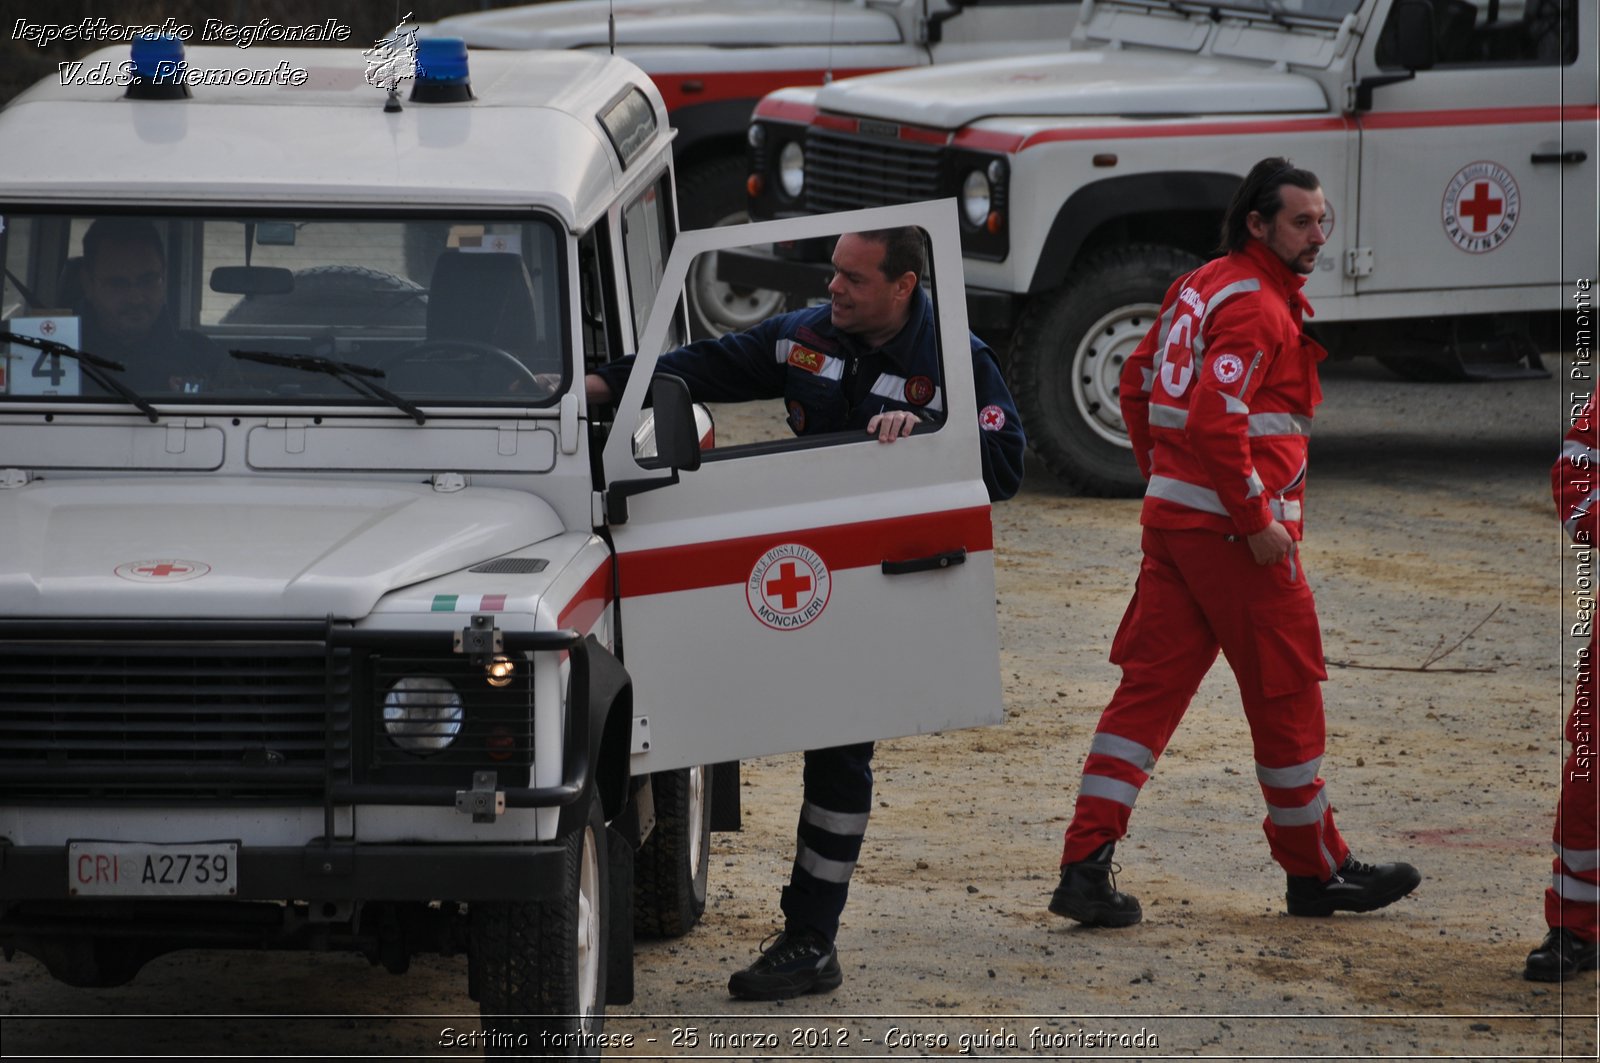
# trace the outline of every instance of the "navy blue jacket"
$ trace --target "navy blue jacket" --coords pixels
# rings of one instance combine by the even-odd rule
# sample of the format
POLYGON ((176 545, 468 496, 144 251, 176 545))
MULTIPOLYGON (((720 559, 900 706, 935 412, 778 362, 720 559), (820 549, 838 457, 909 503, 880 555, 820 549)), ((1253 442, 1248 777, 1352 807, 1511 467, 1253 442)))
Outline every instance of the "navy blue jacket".
MULTIPOLYGON (((926 423, 943 422, 946 410, 938 358, 937 329, 928 295, 917 289, 906 326, 885 346, 870 350, 859 338, 832 326, 830 307, 822 305, 769 318, 748 331, 692 343, 664 354, 657 362, 657 369, 683 378, 696 402, 731 402, 783 397, 791 429, 799 436, 846 430, 864 431, 871 418, 884 411, 910 410, 926 423)), ((973 335, 970 340, 980 432, 983 475, 991 500, 1011 498, 1021 485, 1025 440, 1019 417, 992 351, 973 335)), ((622 392, 634 360, 630 356, 597 369, 616 395, 622 392)))

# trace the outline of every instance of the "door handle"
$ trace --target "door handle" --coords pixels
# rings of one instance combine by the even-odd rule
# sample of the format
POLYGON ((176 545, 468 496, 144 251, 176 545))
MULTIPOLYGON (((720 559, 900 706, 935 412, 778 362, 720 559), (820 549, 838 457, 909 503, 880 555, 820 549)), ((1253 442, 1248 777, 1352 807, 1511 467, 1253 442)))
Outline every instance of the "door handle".
POLYGON ((1530 161, 1535 164, 1559 163, 1564 164, 1577 164, 1586 161, 1587 153, 1581 150, 1573 150, 1564 152, 1536 153, 1532 155, 1530 161))
POLYGON ((885 559, 881 564, 882 572, 886 575, 895 575, 943 569, 965 563, 967 552, 964 547, 954 550, 919 558, 893 561, 885 559))

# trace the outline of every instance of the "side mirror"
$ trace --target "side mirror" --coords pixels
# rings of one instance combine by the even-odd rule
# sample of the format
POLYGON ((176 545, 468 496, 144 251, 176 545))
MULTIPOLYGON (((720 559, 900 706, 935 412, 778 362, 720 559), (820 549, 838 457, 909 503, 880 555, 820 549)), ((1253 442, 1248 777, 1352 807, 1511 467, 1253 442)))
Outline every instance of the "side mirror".
POLYGON ((1394 30, 1394 58, 1405 70, 1430 70, 1436 63, 1436 35, 1433 3, 1429 0, 1398 0, 1392 14, 1394 30))
POLYGON ((659 372, 651 380, 651 403, 654 413, 654 428, 657 459, 654 465, 686 471, 699 469, 701 458, 699 433, 688 386, 681 378, 659 372))
POLYGON ((294 289, 294 276, 291 270, 284 268, 256 266, 225 266, 215 268, 211 271, 209 284, 212 291, 229 294, 256 295, 278 295, 291 293, 294 289))

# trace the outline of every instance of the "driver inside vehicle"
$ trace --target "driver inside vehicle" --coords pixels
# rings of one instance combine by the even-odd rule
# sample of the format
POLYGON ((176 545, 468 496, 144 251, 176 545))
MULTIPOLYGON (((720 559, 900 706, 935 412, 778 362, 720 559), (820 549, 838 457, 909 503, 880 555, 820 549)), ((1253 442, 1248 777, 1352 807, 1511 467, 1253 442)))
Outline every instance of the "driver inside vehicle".
MULTIPOLYGON (((102 217, 93 222, 84 234, 80 277, 82 288, 82 350, 121 362, 127 367, 119 379, 140 393, 175 392, 194 395, 213 389, 230 371, 223 351, 201 333, 177 329, 168 305, 166 256, 160 235, 154 223, 140 218, 102 217)), ((86 380, 85 388, 99 388, 86 380)))

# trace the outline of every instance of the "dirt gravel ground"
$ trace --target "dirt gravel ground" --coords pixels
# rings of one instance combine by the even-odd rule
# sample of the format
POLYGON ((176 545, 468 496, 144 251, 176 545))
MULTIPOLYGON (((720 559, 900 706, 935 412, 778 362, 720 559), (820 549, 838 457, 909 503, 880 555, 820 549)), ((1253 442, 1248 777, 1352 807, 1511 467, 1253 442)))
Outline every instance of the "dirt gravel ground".
MULTIPOLYGON (((1020 497, 994 511, 1007 722, 1001 727, 886 742, 878 748, 876 807, 839 941, 846 982, 836 993, 768 1006, 729 1001, 725 981, 774 926, 799 800, 798 756, 745 764, 743 833, 713 836, 710 897, 704 923, 684 939, 639 943, 636 1003, 612 1011, 607 1034, 632 1041, 607 1057, 858 1058, 963 1055, 1033 1059, 1596 1058, 1596 978, 1543 987, 1521 980, 1523 955, 1541 936, 1551 820, 1563 750, 1559 730, 1571 693, 1573 578, 1550 504, 1546 476, 1567 421, 1564 380, 1468 385, 1404 384, 1372 364, 1330 366, 1315 434, 1303 558, 1319 600, 1329 665, 1326 776, 1341 828, 1362 859, 1409 859, 1425 876, 1415 895, 1380 913, 1303 921, 1284 914, 1282 875, 1267 854, 1248 738, 1231 675, 1218 663, 1146 789, 1119 857, 1121 885, 1141 897, 1146 921, 1126 931, 1085 931, 1044 911, 1083 755, 1118 674, 1105 657, 1138 567, 1137 502, 1073 499, 1036 470, 1020 497), (1421 664, 1472 631, 1470 638, 1425 671, 1421 664)), ((166 956, 121 990, 79 991, 55 985, 25 956, 0 966, 0 1053, 54 1055, 468 1057, 481 1051, 462 1036, 477 1029, 461 959, 421 960, 401 979, 349 957, 233 954, 166 956)))

